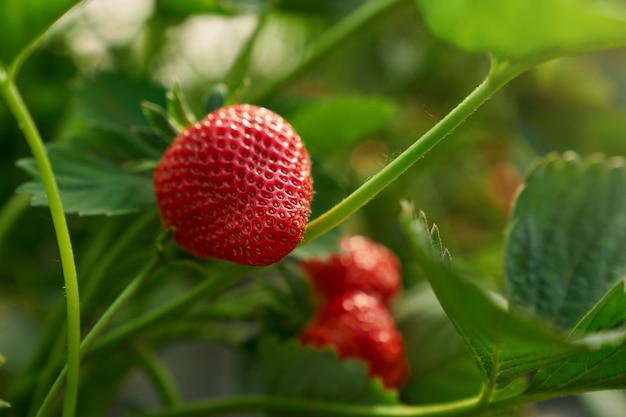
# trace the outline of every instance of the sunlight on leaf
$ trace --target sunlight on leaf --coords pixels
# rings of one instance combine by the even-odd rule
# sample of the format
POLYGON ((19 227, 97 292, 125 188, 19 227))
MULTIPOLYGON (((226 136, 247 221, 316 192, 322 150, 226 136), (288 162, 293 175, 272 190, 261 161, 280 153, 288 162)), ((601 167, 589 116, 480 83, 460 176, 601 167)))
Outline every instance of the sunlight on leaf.
POLYGON ((490 0, 416 0, 418 7, 422 12, 427 25, 434 34, 468 52, 489 53, 505 58, 516 58, 536 56, 556 56, 614 47, 626 46, 626 11, 622 3, 621 8, 616 2, 581 0, 510 0, 506 1, 490 0))

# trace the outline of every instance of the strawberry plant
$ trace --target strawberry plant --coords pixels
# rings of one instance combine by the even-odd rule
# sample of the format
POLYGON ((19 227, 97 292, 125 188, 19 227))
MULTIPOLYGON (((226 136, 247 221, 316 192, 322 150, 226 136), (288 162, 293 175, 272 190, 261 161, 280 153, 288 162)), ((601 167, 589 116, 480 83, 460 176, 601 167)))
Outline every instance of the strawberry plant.
POLYGON ((166 417, 240 414, 354 416, 545 416, 555 406, 568 415, 613 416, 623 412, 626 383, 625 346, 626 193, 625 86, 626 8, 617 0, 489 0, 245 1, 146 0, 137 2, 4 0, 0 4, 0 173, 0 416, 111 416, 166 417))

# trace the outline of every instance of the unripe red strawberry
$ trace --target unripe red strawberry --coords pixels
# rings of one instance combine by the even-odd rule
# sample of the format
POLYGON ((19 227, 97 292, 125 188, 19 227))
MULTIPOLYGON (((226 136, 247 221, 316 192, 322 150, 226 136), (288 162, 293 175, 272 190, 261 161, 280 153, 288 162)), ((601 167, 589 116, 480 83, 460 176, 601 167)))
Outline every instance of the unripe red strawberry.
POLYGON ((378 297, 385 303, 389 303, 391 297, 399 291, 401 284, 401 265, 396 255, 383 245, 379 244, 364 236, 351 236, 340 239, 340 252, 323 260, 315 259, 310 259, 300 262, 305 274, 310 278, 317 293, 324 298, 332 298, 349 291, 358 290, 378 297))
POLYGON ((322 306, 318 314, 299 336, 301 344, 319 347, 334 347, 341 359, 351 358, 363 360, 367 363, 370 377, 377 377, 381 378, 385 387, 390 388, 398 388, 406 381, 409 371, 409 366, 406 358, 402 337, 385 305, 377 298, 359 291, 352 291, 332 299, 322 306))
POLYGON ((310 158, 300 138, 291 125, 278 115, 265 108, 244 104, 221 108, 209 114, 201 121, 183 130, 168 148, 155 169, 153 180, 157 203, 164 226, 174 230, 173 238, 181 248, 197 257, 222 259, 253 266, 268 265, 279 261, 292 251, 302 239, 310 210, 312 198, 312 183, 310 158))

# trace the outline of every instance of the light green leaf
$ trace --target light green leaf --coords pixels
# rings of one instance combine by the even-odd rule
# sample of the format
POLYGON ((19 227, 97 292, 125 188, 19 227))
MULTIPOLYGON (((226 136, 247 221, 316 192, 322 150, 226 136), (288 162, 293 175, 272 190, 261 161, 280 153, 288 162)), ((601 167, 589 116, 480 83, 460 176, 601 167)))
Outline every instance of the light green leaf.
POLYGON ((601 331, 609 330, 619 325, 622 325, 626 319, 626 281, 621 278, 614 286, 580 321, 575 327, 573 334, 588 334, 601 331))
POLYGON ((306 144, 309 151, 314 154, 325 154, 352 145, 357 141, 375 133, 384 128, 395 116, 397 109, 393 101, 378 97, 350 96, 340 96, 322 100, 308 105, 302 108, 296 113, 289 120, 306 144))
POLYGON ((624 159, 608 159, 598 156, 583 160, 573 153, 562 155, 551 155, 538 162, 528 175, 524 188, 518 197, 511 218, 507 244, 506 267, 509 300, 514 309, 526 311, 538 316, 542 321, 570 330, 615 284, 623 275, 626 269, 626 171, 624 159))
POLYGON ((334 352, 329 349, 322 350, 300 346, 296 340, 282 342, 273 337, 267 337, 260 340, 258 356, 259 375, 267 394, 285 397, 294 397, 312 400, 350 404, 381 404, 389 405, 398 403, 397 392, 393 390, 385 390, 380 380, 367 378, 367 368, 365 362, 354 360, 339 360, 334 352))
POLYGON ((32 42, 45 32, 51 25, 79 1, 75 0, 1 0, 0 5, 0 37, 2 44, 0 51, 0 63, 8 64, 32 42))
MULTIPOLYGON (((10 403, 7 402, 1 399, 0 400, 0 409, 3 408, 10 408, 10 403)), ((4 365, 6 361, 4 356, 0 352, 0 367, 4 365)))
POLYGON ((411 247, 422 267, 440 303, 482 371, 485 381, 496 380, 496 386, 501 388, 519 378, 527 376, 547 363, 560 360, 581 351, 582 347, 566 341, 565 336, 551 330, 536 322, 509 311, 503 299, 496 294, 488 292, 475 283, 461 276, 442 260, 435 260, 430 252, 424 245, 424 223, 404 206, 401 219, 411 247))
POLYGON ((422 11, 426 24, 434 34, 468 52, 489 53, 506 58, 517 58, 539 56, 557 56, 615 47, 626 46, 626 11, 623 5, 615 1, 599 0, 459 0, 416 0, 418 7, 422 11))
POLYGON ((166 95, 167 99, 167 113, 170 123, 179 131, 194 124, 197 120, 194 114, 192 113, 179 83, 175 82, 171 91, 168 91, 166 95))

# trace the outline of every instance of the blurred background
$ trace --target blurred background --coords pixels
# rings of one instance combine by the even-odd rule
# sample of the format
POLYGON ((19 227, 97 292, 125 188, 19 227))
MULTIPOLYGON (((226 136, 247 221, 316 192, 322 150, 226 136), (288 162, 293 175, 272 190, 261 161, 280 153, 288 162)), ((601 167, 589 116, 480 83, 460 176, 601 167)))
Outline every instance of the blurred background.
MULTIPOLYGON (((499 290, 504 284, 503 243, 509 209, 517 189, 535 156, 572 149, 583 155, 599 152, 612 156, 626 155, 626 50, 613 50, 554 60, 518 78, 499 93, 448 138, 343 226, 343 233, 365 234, 393 248, 403 260, 407 288, 423 281, 406 248, 397 220, 400 200, 410 200, 436 224, 457 265, 499 290)), ((210 92, 217 83, 223 82, 238 53, 257 26, 260 11, 268 6, 263 0, 220 2, 193 0, 91 0, 65 16, 41 48, 25 64, 18 83, 46 142, 63 141, 95 124, 115 122, 122 129, 145 124, 140 107, 142 99, 164 104, 166 90, 178 80, 196 115, 204 115, 210 92)), ((430 128, 482 81, 488 69, 488 57, 465 54, 429 35, 414 3, 406 0, 363 28, 278 92, 264 97, 258 104, 274 109, 290 120, 304 106, 318 104, 338 96, 365 96, 383 104, 388 115, 376 131, 355 139, 350 146, 328 149, 310 144, 315 165, 316 195, 312 217, 320 214, 347 195, 430 128)), ((26 196, 15 194, 15 189, 30 178, 14 163, 30 153, 12 116, 0 101, 0 247, 0 351, 9 359, 0 372, 0 394, 11 388, 12 378, 26 366, 47 313, 63 303, 57 247, 47 208, 29 208, 26 196)), ((297 65, 315 39, 364 2, 359 0, 306 0, 278 2, 266 18, 253 51, 244 97, 254 97, 270 81, 297 65)), ((218 344, 196 341, 166 345, 160 354, 176 373, 188 400, 233 392, 237 361, 232 351, 218 344)), ((107 249, 93 243, 105 232, 111 242, 139 216, 132 214, 115 218, 69 216, 79 269, 107 249)), ((611 417, 626 409, 621 392, 590 394, 519 411, 521 415, 611 417)), ((140 375, 131 373, 124 383, 126 387, 110 415, 125 415, 131 403, 151 404, 156 401, 140 375)), ((145 256, 139 243, 137 253, 131 253, 109 273, 110 287, 102 302, 116 292, 115 277, 129 273, 145 256)), ((155 217, 143 238, 150 243, 159 227, 155 217)))

